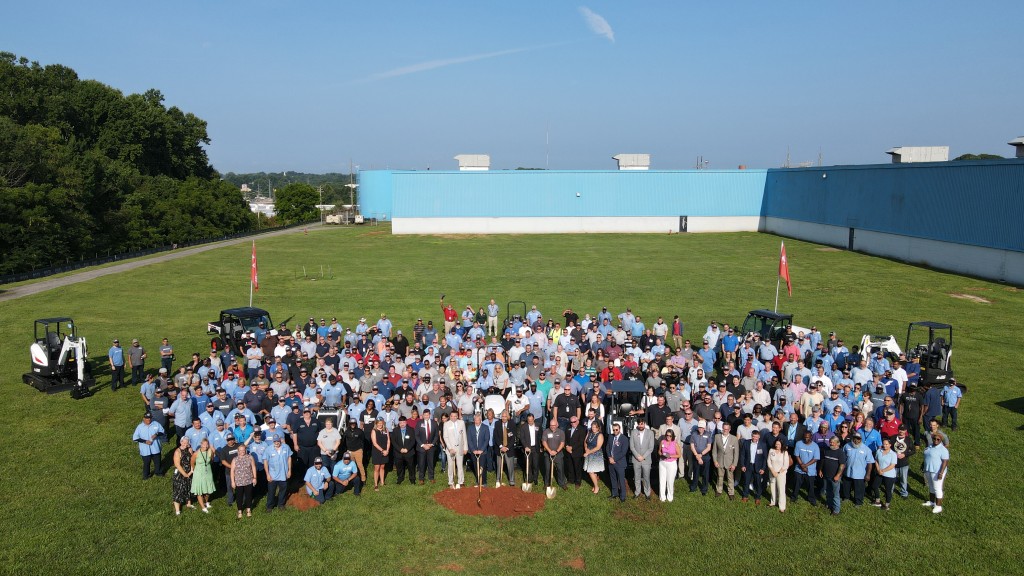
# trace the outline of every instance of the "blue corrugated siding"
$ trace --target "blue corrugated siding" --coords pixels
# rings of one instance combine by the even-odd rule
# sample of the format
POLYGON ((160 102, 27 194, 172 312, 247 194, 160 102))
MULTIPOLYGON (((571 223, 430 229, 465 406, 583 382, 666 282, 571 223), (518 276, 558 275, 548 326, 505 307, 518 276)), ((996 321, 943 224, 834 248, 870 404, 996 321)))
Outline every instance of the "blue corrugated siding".
POLYGON ((393 210, 393 172, 385 170, 374 170, 370 171, 360 171, 358 177, 359 181, 358 198, 361 213, 366 216, 387 219, 391 219, 393 210))
POLYGON ((1024 161, 1006 160, 893 165, 845 166, 817 168, 768 170, 766 182, 764 215, 769 216, 993 248, 1024 251, 1024 161))
POLYGON ((1024 251, 1024 160, 1007 160, 894 165, 840 166, 797 169, 726 171, 493 171, 481 172, 365 171, 360 173, 360 205, 367 216, 410 218, 450 217, 711 216, 769 216, 1000 249, 1024 251))
POLYGON ((697 216, 756 216, 760 214, 766 170, 723 172, 705 171, 519 171, 455 172, 393 172, 394 217, 423 217, 638 216, 688 215, 697 216))

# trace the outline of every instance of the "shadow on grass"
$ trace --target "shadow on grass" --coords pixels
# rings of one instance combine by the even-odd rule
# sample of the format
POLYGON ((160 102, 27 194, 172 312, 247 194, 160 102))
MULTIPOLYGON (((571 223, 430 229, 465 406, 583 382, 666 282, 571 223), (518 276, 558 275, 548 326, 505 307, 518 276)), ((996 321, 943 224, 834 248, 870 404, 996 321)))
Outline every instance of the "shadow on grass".
MULTIPOLYGON (((1017 398, 996 402, 997 405, 1003 408, 1020 415, 1024 415, 1024 397, 1019 397, 1017 398)), ((1019 431, 1024 431, 1024 424, 1023 424, 1016 429, 1019 431)))

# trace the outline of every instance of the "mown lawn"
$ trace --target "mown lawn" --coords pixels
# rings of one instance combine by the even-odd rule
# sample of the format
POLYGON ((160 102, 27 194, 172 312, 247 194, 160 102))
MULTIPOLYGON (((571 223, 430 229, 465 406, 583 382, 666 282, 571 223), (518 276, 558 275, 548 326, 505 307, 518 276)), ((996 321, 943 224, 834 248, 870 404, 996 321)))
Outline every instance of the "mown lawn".
MULTIPOLYGON (((1019 478, 1024 409, 1014 328, 1024 316, 1024 293, 1014 288, 791 240, 787 244, 795 296, 782 295, 779 309, 793 313, 799 324, 838 332, 850 344, 866 332, 895 334, 902 345, 908 320, 938 320, 954 324, 957 377, 970 387, 961 411, 961 430, 954 433, 945 512, 936 516, 920 506, 923 487, 919 474, 912 473, 912 499, 898 500, 890 512, 849 506, 836 519, 802 502, 781 515, 776 510, 691 494, 680 484, 673 505, 633 501, 621 505, 583 490, 562 491, 536 517, 502 520, 460 517, 436 505, 429 495, 443 485, 389 487, 356 500, 348 496, 308 513, 290 511, 238 521, 219 497, 211 514, 171 514, 169 478, 140 481, 138 451, 129 438, 142 413, 137 393, 104 389, 87 401, 41 394, 24 384, 33 318, 70 314, 90 343, 93 357, 103 357, 111 339, 139 337, 154 355, 161 336, 169 337, 180 359, 207 346, 206 324, 220 309, 248 304, 249 244, 237 245, 0 304, 0 316, 10 336, 0 349, 2 486, 0 572, 7 573, 309 573, 415 573, 524 574, 573 572, 568 562, 582 558, 589 572, 746 574, 863 573, 907 574, 1018 573, 1022 523, 1019 478), (978 295, 991 303, 952 298, 950 294, 978 295)), ((708 235, 603 235, 396 237, 385 227, 298 231, 258 241, 261 288, 255 302, 280 320, 337 315, 344 325, 385 312, 407 331, 418 316, 440 320, 437 298, 442 291, 458 307, 521 299, 556 317, 565 306, 596 313, 604 304, 617 313, 629 305, 648 322, 681 314, 689 337, 698 339, 710 320, 740 322, 748 309, 772 306, 780 238, 752 233, 708 235), (334 278, 302 279, 302 267, 319 274, 321 264, 334 278)))

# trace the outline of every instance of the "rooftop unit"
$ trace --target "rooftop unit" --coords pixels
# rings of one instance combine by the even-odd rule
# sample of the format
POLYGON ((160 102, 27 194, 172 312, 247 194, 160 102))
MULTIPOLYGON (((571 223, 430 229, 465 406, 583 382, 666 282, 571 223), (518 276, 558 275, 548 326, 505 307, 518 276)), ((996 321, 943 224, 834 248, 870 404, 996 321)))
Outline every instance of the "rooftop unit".
POLYGON ((1022 136, 1010 141, 1011 142, 1007 143, 1015 148, 1015 158, 1024 158, 1024 136, 1022 136))
POLYGON ((923 162, 943 162, 949 160, 949 146, 921 146, 913 147, 903 146, 901 147, 894 147, 885 153, 892 155, 892 163, 897 164, 923 162))
POLYGON ((485 171, 489 170, 490 164, 490 156, 485 154, 461 154, 454 157, 459 163, 459 171, 485 171))
POLYGON ((650 165, 650 154, 618 154, 612 157, 618 164, 618 170, 648 170, 650 165))

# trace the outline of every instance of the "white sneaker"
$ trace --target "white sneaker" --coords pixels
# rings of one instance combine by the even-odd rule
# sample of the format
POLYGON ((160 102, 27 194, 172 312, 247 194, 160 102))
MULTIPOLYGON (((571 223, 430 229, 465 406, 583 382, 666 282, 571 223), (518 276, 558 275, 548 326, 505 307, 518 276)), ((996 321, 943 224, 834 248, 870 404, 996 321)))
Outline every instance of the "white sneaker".
POLYGON ((457 490, 461 488, 461 485, 460 484, 456 484, 455 487, 456 491, 457 490))
POLYGON ((943 508, 942 507, 937 505, 933 507, 932 512, 933 514, 937 514, 942 512, 943 508))
POLYGON ((203 509, 202 507, 202 512, 207 514, 209 513, 209 509, 208 507, 204 507, 203 509))
POLYGON ((929 507, 934 507, 935 505, 935 503, 931 501, 927 501, 922 503, 922 506, 929 507))

